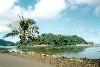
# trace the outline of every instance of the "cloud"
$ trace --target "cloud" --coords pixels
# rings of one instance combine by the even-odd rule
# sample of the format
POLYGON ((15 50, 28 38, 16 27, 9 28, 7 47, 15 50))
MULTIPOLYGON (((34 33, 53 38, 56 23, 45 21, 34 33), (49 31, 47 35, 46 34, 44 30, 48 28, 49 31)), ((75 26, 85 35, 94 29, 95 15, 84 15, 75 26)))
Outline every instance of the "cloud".
POLYGON ((61 12, 62 11, 65 9, 66 9, 66 4, 65 0, 42 0, 38 1, 38 2, 35 6, 35 8, 34 13, 36 17, 44 19, 50 19, 58 16, 61 12))
POLYGON ((0 32, 10 32, 12 30, 10 28, 5 25, 0 25, 0 32))
POLYGON ((39 1, 35 4, 34 9, 32 7, 34 6, 29 6, 27 10, 24 8, 18 5, 12 7, 14 8, 10 9, 10 11, 11 13, 16 15, 17 13, 17 15, 22 13, 25 17, 28 17, 33 18, 37 20, 38 19, 46 19, 47 20, 56 18, 60 15, 62 11, 66 9, 68 7, 65 0, 37 0, 39 1))
POLYGON ((17 0, 0 0, 0 14, 1 14, 10 9, 14 4, 17 0))
POLYGON ((7 32, 12 31, 6 26, 13 20, 12 16, 13 18, 13 14, 8 12, 10 11, 8 10, 11 10, 15 3, 15 2, 19 2, 16 0, 0 0, 0 32, 7 32))
MULTIPOLYGON (((7 25, 12 22, 15 22, 18 18, 18 13, 20 15, 24 15, 25 17, 29 17, 35 19, 36 21, 40 19, 51 20, 58 17, 59 15, 60 17, 61 12, 67 8, 67 6, 65 0, 38 0, 38 1, 35 5, 33 9, 32 7, 34 6, 29 6, 28 9, 25 9, 25 8, 18 5, 19 4, 15 5, 16 2, 18 2, 18 0, 8 0, 10 1, 6 0, 0 0, 0 25, 3 27, 0 27, 0 28, 4 28, 7 29, 8 28, 7 25)), ((5 32, 3 31, 7 32, 7 30, 0 30, 0 32, 5 32)))

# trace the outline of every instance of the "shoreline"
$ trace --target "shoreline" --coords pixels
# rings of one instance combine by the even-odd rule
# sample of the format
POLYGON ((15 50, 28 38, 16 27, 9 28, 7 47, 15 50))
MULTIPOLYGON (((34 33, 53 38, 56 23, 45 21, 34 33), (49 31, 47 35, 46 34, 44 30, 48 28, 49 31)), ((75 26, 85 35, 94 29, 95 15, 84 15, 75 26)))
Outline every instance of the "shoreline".
POLYGON ((36 61, 44 63, 47 63, 53 65, 57 67, 100 67, 100 59, 95 59, 81 58, 69 58, 63 57, 59 57, 55 55, 39 54, 40 53, 26 52, 22 52, 14 53, 16 52, 12 52, 10 53, 6 53, 14 56, 16 56, 29 59, 35 62, 36 61))

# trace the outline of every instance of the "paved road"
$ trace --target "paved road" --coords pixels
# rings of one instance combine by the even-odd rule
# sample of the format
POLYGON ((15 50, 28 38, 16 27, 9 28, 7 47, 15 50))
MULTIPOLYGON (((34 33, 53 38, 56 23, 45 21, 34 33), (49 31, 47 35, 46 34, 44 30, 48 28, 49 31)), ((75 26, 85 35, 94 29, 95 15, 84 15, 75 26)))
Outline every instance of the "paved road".
POLYGON ((0 54, 0 67, 54 67, 50 65, 45 63, 46 64, 42 63, 34 62, 31 60, 26 59, 18 57, 5 54, 0 54))

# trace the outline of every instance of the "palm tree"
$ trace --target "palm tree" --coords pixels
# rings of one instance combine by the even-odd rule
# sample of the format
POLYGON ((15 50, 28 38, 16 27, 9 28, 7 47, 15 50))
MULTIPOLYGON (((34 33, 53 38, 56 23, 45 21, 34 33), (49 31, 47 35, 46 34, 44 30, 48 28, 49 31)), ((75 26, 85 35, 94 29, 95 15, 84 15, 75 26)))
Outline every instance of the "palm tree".
POLYGON ((39 29, 37 25, 36 27, 36 23, 33 19, 27 18, 22 17, 24 16, 19 16, 19 21, 16 22, 19 24, 16 30, 13 26, 13 25, 10 24, 9 26, 14 29, 12 31, 12 32, 6 34, 4 37, 6 37, 18 35, 20 39, 20 43, 19 46, 23 45, 26 41, 30 40, 34 40, 36 34, 39 34, 38 29, 39 29))

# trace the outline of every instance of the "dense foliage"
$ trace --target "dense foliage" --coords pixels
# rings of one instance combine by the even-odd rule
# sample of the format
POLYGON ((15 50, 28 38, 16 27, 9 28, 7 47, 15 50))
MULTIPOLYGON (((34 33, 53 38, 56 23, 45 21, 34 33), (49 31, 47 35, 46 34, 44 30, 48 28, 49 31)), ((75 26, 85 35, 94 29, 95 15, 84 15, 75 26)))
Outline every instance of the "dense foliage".
POLYGON ((37 37, 38 41, 37 40, 36 44, 40 44, 51 45, 61 46, 66 45, 70 45, 83 44, 87 44, 87 42, 82 38, 75 35, 70 36, 68 35, 69 36, 59 35, 55 35, 50 33, 48 34, 44 34, 40 35, 37 37))
POLYGON ((0 46, 12 46, 17 45, 15 43, 8 41, 7 41, 0 39, 0 46))

